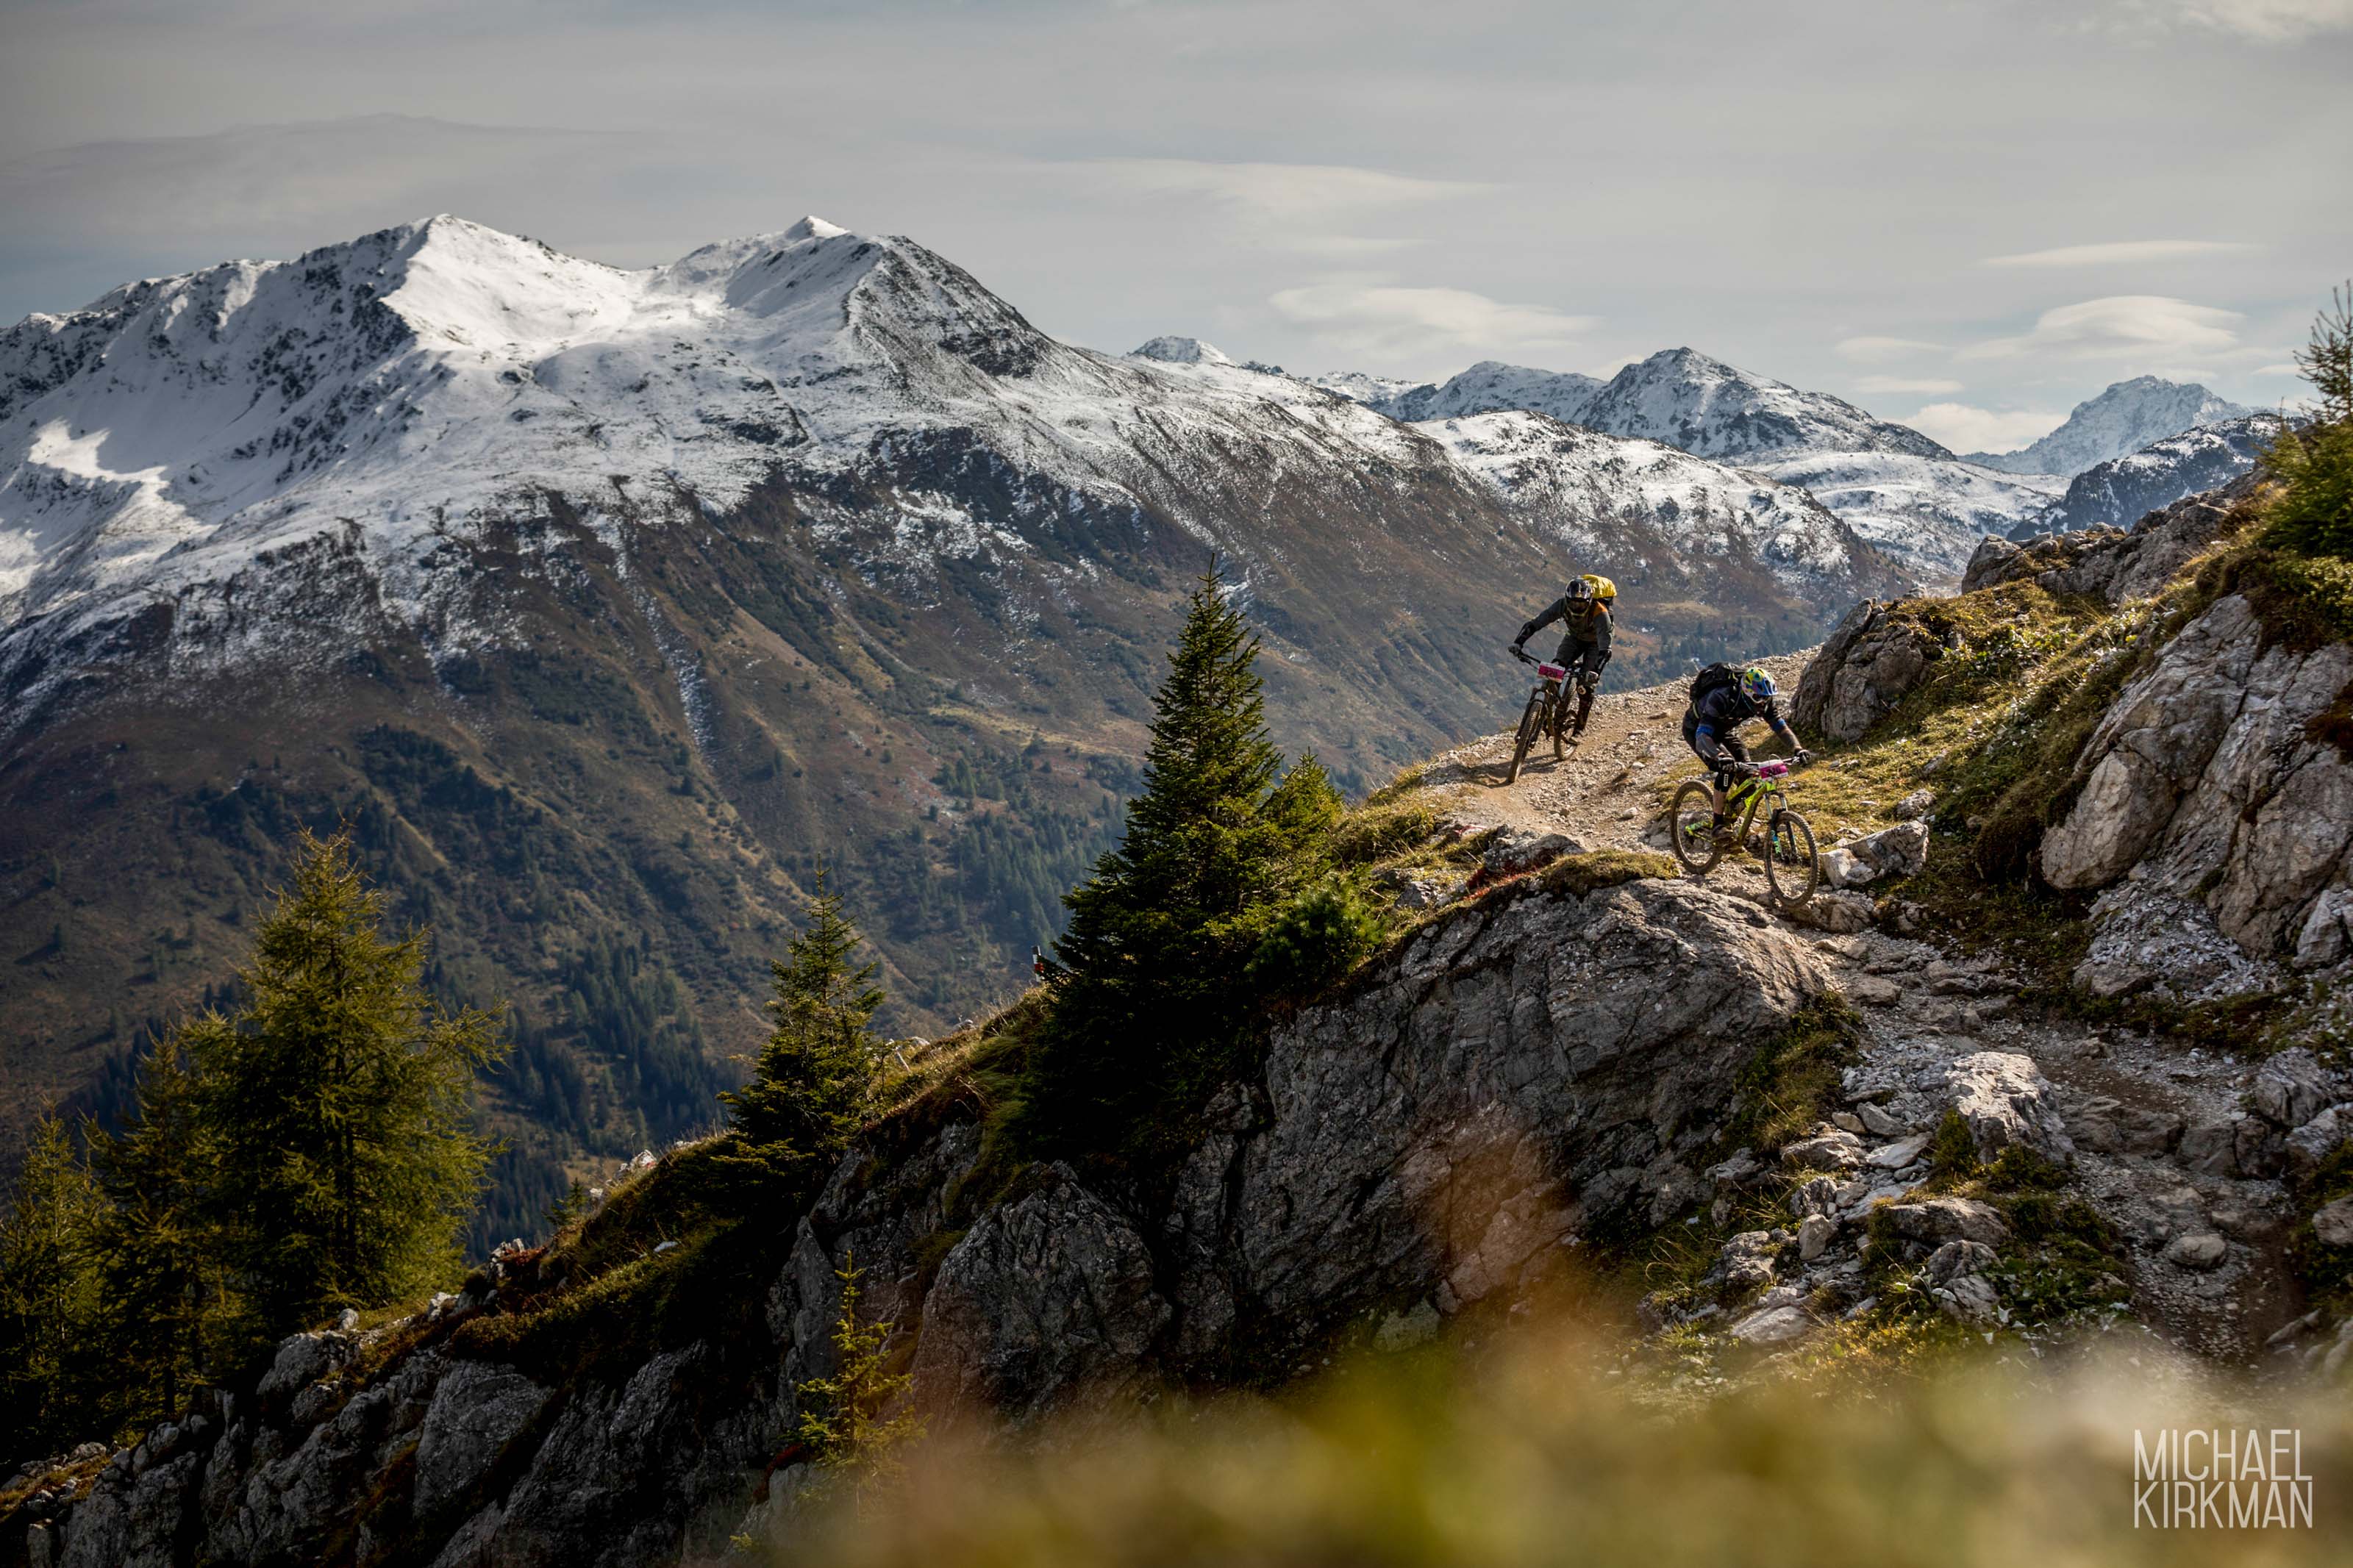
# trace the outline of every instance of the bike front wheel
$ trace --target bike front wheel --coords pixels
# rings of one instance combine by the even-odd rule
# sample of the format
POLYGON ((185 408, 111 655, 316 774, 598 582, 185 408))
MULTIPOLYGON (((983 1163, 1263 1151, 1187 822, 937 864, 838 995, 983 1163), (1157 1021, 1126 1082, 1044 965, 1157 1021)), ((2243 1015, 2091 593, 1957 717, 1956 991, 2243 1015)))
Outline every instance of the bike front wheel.
POLYGON ((1514 783, 1521 767, 1543 727, 1545 706, 1544 695, 1540 688, 1530 695, 1516 732, 1512 758, 1504 775, 1504 783, 1507 785, 1514 783))
POLYGON ((1767 821, 1766 870, 1769 888, 1778 901, 1799 904, 1811 897, 1820 882, 1820 860, 1810 826, 1802 816, 1787 809, 1775 811, 1767 821))
POLYGON ((1672 798, 1669 813, 1669 826, 1674 853, 1679 862, 1694 876, 1704 877, 1721 858, 1722 847, 1716 842, 1713 788, 1704 779, 1686 782, 1672 798))

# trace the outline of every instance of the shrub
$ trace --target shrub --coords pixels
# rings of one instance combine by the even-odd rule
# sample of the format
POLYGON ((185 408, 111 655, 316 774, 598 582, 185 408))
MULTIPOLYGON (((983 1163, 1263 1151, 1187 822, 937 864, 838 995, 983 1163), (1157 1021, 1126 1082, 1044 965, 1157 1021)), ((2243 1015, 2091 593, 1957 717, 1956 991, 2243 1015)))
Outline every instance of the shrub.
POLYGON ((1349 973, 1374 947, 1383 931, 1380 918, 1361 888, 1349 879, 1333 875, 1303 893, 1285 907, 1250 956, 1246 973, 1250 984, 1265 995, 1308 996, 1349 973))

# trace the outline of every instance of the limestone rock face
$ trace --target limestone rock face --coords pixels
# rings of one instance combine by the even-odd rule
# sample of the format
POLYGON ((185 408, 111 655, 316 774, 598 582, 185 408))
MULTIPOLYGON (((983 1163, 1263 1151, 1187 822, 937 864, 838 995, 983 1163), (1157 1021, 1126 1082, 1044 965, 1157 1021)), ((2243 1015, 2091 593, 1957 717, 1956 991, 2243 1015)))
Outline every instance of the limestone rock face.
POLYGON ((1067 1165, 1049 1166, 1039 1189, 983 1216, 947 1255, 923 1306, 923 1329, 913 1369, 918 1403, 936 1410, 976 1407, 1018 1418, 1041 1413, 1092 1384, 1129 1383, 1173 1310, 1155 1289, 1152 1258, 1131 1223, 1080 1184, 1067 1165))
POLYGON ((1789 718, 1801 737, 1821 736, 1845 743, 1857 740, 1926 677, 1933 662, 1943 656, 1944 649, 1925 629, 1889 616, 1887 603, 1865 600, 1841 620, 1802 674, 1789 718))
POLYGON ((2168 643, 2150 671, 2121 692, 2077 763, 2083 787, 2064 818, 2043 837, 2040 860, 2044 878, 2062 889, 2106 889, 2094 910, 2094 941, 2078 978, 2096 993, 2113 994, 2155 983, 2193 997, 2255 987, 2270 964, 2330 965, 2345 962, 2344 910, 2353 910, 2353 764, 2314 722, 2353 681, 2353 645, 2333 643, 2305 652, 2267 639, 2252 604, 2235 594, 2219 600, 2168 643))
POLYGON ((1219 1271, 1251 1314, 1314 1331, 1371 1301, 1441 1283, 1440 1306, 1476 1300, 1557 1262, 1561 1243, 1585 1226, 1630 1208, 1666 1168, 1660 1157, 1700 1148, 1725 1114, 1736 1066, 1807 999, 1831 986, 1823 959, 1799 936, 1751 924, 1744 902, 1686 881, 1638 880, 1583 896, 1540 890, 1490 909, 1467 909, 1424 932, 1340 1000, 1305 1009, 1271 1039, 1263 1079, 1270 1126, 1240 1142, 1231 1163, 1219 1271))

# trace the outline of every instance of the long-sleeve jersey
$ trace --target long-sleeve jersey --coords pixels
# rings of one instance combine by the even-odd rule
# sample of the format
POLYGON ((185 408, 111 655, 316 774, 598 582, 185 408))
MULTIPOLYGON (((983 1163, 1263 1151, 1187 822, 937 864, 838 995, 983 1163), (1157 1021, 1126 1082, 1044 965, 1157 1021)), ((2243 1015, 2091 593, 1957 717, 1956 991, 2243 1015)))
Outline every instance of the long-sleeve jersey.
POLYGON ((1598 671, 1610 656, 1612 617, 1607 605, 1593 598, 1573 600, 1565 595, 1522 627, 1516 641, 1523 645, 1536 632, 1556 621, 1562 623, 1567 640, 1587 645, 1588 668, 1598 671))
POLYGON ((1694 749, 1706 761, 1718 761, 1725 754, 1719 742, 1729 737, 1739 725, 1753 719, 1763 719, 1778 736, 1795 747, 1797 739, 1778 713, 1776 700, 1768 698, 1760 706, 1734 684, 1708 691, 1693 706, 1691 737, 1694 749))

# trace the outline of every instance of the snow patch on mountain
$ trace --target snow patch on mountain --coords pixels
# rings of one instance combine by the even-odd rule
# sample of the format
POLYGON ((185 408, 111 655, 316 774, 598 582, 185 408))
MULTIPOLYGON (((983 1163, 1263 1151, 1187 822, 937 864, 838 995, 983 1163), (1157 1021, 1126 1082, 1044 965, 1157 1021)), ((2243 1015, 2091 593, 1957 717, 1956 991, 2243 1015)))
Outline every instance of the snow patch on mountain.
POLYGON ((2064 423, 2034 443, 2011 453, 1969 455, 1968 460, 1987 468, 2017 474, 2054 475, 2065 479, 2199 426, 2238 418, 2256 411, 2224 400, 2203 386, 2146 375, 2111 384, 2097 395, 2076 405, 2064 423))
POLYGON ((1852 539, 1838 519, 1806 492, 1754 471, 1727 468, 1659 442, 1619 437, 1523 411, 1513 410, 1425 422, 1414 426, 1445 446, 1456 460, 1558 534, 1576 552, 1590 556, 1613 541, 1600 521, 1640 524, 1687 559, 1745 552, 1756 554, 1788 582, 1840 571, 1852 557, 1852 539))
POLYGON ((1560 373, 1490 361, 1478 363, 1442 384, 1414 386, 1375 405, 1392 416, 1407 422, 1451 417, 1509 409, 1523 409, 1570 423, 1588 423, 1583 411, 1605 384, 1595 377, 1574 373, 1560 373))
POLYGON ((2040 511, 2060 487, 2054 479, 1997 473, 1957 460, 1901 452, 1864 451, 1799 454, 1759 462, 1756 467, 1782 483, 1804 488, 1863 539, 1935 587, 1955 584, 1983 535, 2010 533, 2021 521, 2040 511))

